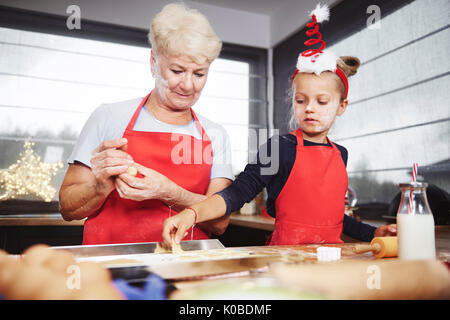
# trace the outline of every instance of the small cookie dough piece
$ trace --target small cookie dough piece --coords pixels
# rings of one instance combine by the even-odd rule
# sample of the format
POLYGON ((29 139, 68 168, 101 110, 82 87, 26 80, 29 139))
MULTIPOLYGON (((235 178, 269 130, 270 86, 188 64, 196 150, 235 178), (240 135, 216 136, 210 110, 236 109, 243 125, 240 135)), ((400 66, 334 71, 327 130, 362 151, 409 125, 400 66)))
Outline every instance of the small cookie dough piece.
POLYGON ((182 254, 186 252, 181 248, 181 245, 173 242, 172 248, 171 249, 167 249, 161 246, 158 242, 154 252, 155 253, 165 253, 182 254))
POLYGON ((136 176, 138 172, 137 168, 133 166, 131 166, 127 169, 126 173, 133 176, 136 176))
POLYGON ((161 246, 160 243, 157 243, 157 245, 155 249, 154 253, 171 253, 171 251, 161 246))
POLYGON ((182 254, 186 252, 182 249, 180 244, 175 243, 174 245, 173 243, 172 249, 172 253, 177 254, 182 254))

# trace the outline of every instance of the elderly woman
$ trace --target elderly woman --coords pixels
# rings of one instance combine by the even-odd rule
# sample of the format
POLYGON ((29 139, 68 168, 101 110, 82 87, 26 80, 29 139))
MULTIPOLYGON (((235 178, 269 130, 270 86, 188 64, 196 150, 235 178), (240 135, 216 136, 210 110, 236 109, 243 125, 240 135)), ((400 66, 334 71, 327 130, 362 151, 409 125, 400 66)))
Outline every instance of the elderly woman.
MULTIPOLYGON (((151 242, 161 241, 163 221, 173 214, 227 187, 233 178, 231 168, 228 136, 222 127, 193 112, 192 107, 198 99, 206 83, 210 64, 219 55, 222 45, 205 16, 198 12, 177 4, 168 4, 153 20, 149 34, 151 46, 151 69, 155 82, 155 88, 146 97, 112 104, 103 105, 96 109, 83 128, 69 161, 69 167, 59 192, 60 212, 65 220, 85 219, 83 244, 151 242), (136 177, 130 167, 138 172, 136 177)), ((228 224, 228 217, 196 226, 186 235, 186 239, 208 239, 212 233, 221 235, 228 224)))

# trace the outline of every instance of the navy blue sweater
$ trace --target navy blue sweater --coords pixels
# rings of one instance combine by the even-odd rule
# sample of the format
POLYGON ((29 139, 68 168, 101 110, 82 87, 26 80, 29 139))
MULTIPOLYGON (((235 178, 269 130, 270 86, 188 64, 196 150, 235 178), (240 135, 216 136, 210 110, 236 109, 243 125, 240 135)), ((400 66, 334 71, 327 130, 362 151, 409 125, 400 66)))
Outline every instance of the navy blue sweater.
MULTIPOLYGON (((260 147, 258 154, 255 160, 247 165, 244 170, 229 187, 217 193, 224 198, 227 207, 226 211, 226 215, 239 209, 247 202, 252 200, 266 187, 268 195, 267 204, 267 213, 276 219, 275 202, 287 180, 296 158, 296 147, 297 143, 296 136, 289 134, 280 136, 275 136, 269 139, 267 143, 260 147), (272 144, 275 148, 272 152, 272 144), (274 170, 271 170, 273 164, 274 170), (276 160, 279 161, 277 166, 276 160)), ((343 227, 343 233, 353 238, 363 241, 370 242, 374 236, 375 227, 363 223, 344 214, 343 227)), ((335 143, 341 154, 344 164, 347 164, 348 153, 345 148, 335 143)), ((315 146, 332 147, 329 143, 325 144, 320 144, 304 140, 304 147, 315 146)))

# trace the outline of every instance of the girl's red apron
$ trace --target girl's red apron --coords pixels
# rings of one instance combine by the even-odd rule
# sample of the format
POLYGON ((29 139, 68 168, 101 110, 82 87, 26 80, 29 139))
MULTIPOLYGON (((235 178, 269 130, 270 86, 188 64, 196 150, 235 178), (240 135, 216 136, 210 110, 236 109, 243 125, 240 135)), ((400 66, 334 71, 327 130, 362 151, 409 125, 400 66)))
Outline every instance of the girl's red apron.
POLYGON ((340 153, 336 146, 328 140, 332 147, 322 146, 312 146, 304 147, 302 132, 298 128, 295 132, 297 138, 296 157, 294 164, 287 181, 275 202, 276 217, 275 228, 268 245, 290 245, 312 243, 342 243, 340 236, 342 231, 345 208, 345 195, 348 185, 348 179, 346 169, 340 153))
MULTIPOLYGON (((194 193, 205 194, 209 185, 212 160, 212 150, 211 141, 192 110, 192 114, 196 124, 202 136, 201 141, 189 135, 155 132, 133 131, 134 125, 142 108, 150 95, 149 93, 142 101, 136 110, 123 135, 128 141, 127 153, 131 155, 135 162, 154 170, 164 175, 181 187, 194 193)), ((165 219, 176 213, 161 201, 155 199, 140 201, 135 201, 121 198, 115 189, 107 198, 99 213, 89 217, 84 224, 83 244, 131 243, 142 242, 162 242, 162 227, 165 219)), ((209 239, 209 235, 196 226, 193 232, 193 239, 209 239)), ((190 239, 191 231, 186 238, 190 239)), ((138 177, 142 177, 139 173, 138 177)))

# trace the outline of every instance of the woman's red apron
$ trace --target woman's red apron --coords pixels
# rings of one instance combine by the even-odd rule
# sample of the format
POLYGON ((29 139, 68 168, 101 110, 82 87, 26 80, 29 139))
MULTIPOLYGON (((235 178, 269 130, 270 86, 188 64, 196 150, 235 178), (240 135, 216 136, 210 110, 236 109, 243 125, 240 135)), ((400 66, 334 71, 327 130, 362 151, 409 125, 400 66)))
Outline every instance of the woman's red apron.
MULTIPOLYGON (((149 93, 142 101, 136 110, 123 135, 128 141, 127 153, 131 155, 135 162, 154 170, 164 175, 181 187, 194 193, 205 194, 209 185, 212 160, 212 150, 211 141, 192 110, 192 114, 196 124, 202 136, 201 141, 189 135, 157 132, 133 131, 134 125, 142 108, 150 95, 149 93)), ((162 228, 164 220, 170 216, 177 213, 161 201, 155 199, 140 201, 135 201, 121 198, 115 189, 108 197, 98 213, 89 217, 84 224, 83 244, 131 243, 142 242, 162 242, 162 228)), ((195 226, 192 239, 209 239, 209 235, 199 228, 195 226)), ((185 239, 191 239, 191 231, 185 239)))
POLYGON ((345 195, 348 185, 348 179, 346 169, 340 153, 336 146, 328 140, 332 147, 322 146, 312 146, 304 147, 302 133, 298 128, 295 132, 297 138, 296 159, 287 181, 275 202, 276 217, 275 228, 268 245, 289 245, 313 243, 343 243, 340 238, 343 226, 343 221, 345 209, 345 195))

